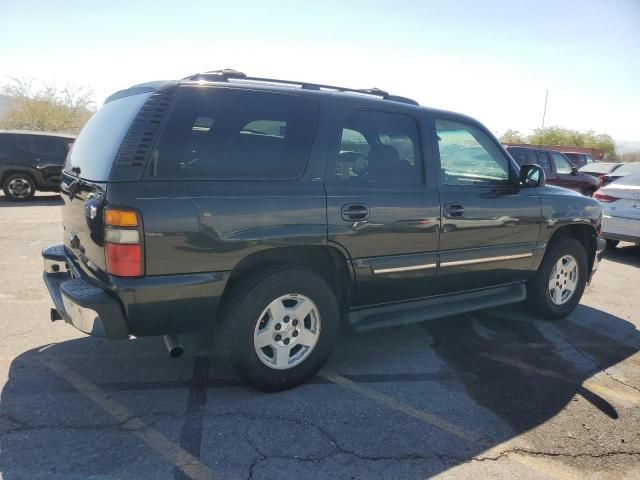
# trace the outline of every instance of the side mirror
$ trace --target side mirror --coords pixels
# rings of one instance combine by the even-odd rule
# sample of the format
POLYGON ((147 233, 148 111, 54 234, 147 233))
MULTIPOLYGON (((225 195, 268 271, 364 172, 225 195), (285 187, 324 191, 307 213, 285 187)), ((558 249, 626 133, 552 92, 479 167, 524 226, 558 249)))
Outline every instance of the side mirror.
POLYGON ((574 166, 571 169, 571 175, 575 175, 574 176, 578 174, 578 168, 574 166))
POLYGON ((545 186, 546 182, 544 170, 539 165, 531 164, 526 164, 521 166, 519 174, 519 178, 520 184, 524 187, 540 187, 545 186))

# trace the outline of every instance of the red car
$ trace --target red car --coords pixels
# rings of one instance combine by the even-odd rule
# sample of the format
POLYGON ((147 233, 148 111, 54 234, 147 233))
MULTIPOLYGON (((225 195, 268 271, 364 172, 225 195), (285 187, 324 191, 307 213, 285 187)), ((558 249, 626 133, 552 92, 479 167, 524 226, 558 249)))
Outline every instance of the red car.
POLYGON ((545 172, 546 182, 549 184, 571 189, 587 196, 592 196, 599 186, 598 180, 592 176, 581 173, 563 153, 552 150, 525 147, 507 146, 506 149, 520 166, 527 164, 536 164, 541 166, 545 172))

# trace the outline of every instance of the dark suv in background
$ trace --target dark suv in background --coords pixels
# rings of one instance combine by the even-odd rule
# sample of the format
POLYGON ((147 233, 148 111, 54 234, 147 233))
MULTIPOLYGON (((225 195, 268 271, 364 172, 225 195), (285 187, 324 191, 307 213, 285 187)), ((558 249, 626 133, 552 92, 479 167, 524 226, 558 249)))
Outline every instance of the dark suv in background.
POLYGON ((592 176, 579 172, 578 169, 563 153, 553 150, 526 147, 506 146, 507 150, 519 165, 530 164, 536 164, 542 167, 544 171, 547 183, 576 191, 586 196, 592 196, 599 186, 598 180, 592 176))
POLYGON ((24 131, 0 131, 0 182, 7 198, 14 201, 23 201, 31 199, 37 190, 42 191, 58 191, 61 173, 65 158, 75 140, 74 136, 56 133, 52 133, 24 131))
POLYGON ((541 167, 534 165, 517 166, 491 133, 473 118, 420 106, 414 101, 376 89, 358 90, 300 82, 250 78, 234 70, 195 74, 183 80, 139 85, 112 95, 85 126, 67 160, 62 177, 63 244, 44 249, 45 280, 55 305, 50 318, 62 319, 88 334, 124 339, 131 335, 164 335, 168 345, 176 345, 175 334, 201 331, 213 336, 217 352, 245 383, 262 390, 287 389, 313 376, 323 366, 344 323, 363 329, 407 323, 525 300, 533 310, 548 318, 562 318, 577 305, 605 244, 597 239, 603 211, 596 200, 546 185, 541 167))

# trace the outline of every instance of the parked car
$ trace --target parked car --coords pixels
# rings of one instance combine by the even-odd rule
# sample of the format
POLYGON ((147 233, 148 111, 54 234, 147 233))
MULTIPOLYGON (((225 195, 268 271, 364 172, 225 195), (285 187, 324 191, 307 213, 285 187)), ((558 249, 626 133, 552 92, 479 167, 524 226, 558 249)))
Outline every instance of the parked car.
POLYGON ((600 182, 604 185, 606 185, 632 173, 640 172, 640 162, 632 162, 630 163, 624 163, 618 168, 612 172, 603 176, 600 182))
POLYGON ((573 165, 580 169, 582 167, 593 164, 598 162, 595 161, 591 155, 585 153, 579 152, 568 151, 562 150, 561 152, 571 161, 573 165))
POLYGON ((74 136, 56 133, 51 133, 24 131, 0 131, 0 183, 7 198, 14 201, 25 201, 31 199, 37 191, 59 191, 60 177, 64 160, 74 141, 74 136))
POLYGON ((602 162, 596 162, 584 166, 579 168, 579 172, 585 174, 592 176, 598 179, 599 183, 602 184, 602 177, 613 172, 618 168, 623 165, 622 163, 602 162))
POLYGON ((163 334, 169 346, 177 344, 175 334, 197 331, 213 336, 218 354, 246 384, 261 390, 282 390, 311 378, 324 364, 338 338, 342 323, 364 329, 408 323, 525 300, 533 311, 547 318, 562 318, 574 309, 598 263, 605 242, 597 237, 603 212, 598 201, 545 184, 543 170, 537 165, 516 166, 495 137, 480 123, 464 115, 422 107, 412 100, 376 89, 366 90, 248 77, 234 70, 196 74, 180 81, 148 83, 115 93, 84 127, 65 165, 62 180, 64 243, 44 250, 45 281, 54 303, 51 319, 62 319, 88 334, 113 338, 163 334), (443 231, 443 223, 456 227, 443 231))
POLYGON ((580 172, 578 170, 565 155, 557 151, 544 149, 524 147, 506 146, 507 150, 519 165, 530 164, 537 164, 541 166, 545 173, 547 183, 576 191, 586 196, 592 196, 598 187, 598 180, 591 176, 580 172))
POLYGON ((600 189, 594 194, 594 198, 602 202, 604 209, 603 223, 601 236, 606 239, 608 248, 615 248, 621 240, 640 244, 640 171, 628 175, 600 189))

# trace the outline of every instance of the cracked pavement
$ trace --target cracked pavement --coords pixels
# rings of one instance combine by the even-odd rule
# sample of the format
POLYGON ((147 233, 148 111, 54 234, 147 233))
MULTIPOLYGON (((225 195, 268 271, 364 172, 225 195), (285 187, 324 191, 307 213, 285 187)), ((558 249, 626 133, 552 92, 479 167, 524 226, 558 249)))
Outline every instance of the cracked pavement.
POLYGON ((61 322, 49 323, 50 300, 41 279, 40 249, 61 239, 59 198, 39 195, 33 204, 13 205, 0 198, 0 479, 174 479, 197 478, 236 479, 460 479, 465 478, 640 479, 640 341, 637 287, 640 281, 640 249, 627 244, 607 256, 577 310, 563 322, 546 322, 531 316, 518 305, 430 321, 423 324, 361 333, 345 332, 324 372, 313 381, 289 392, 262 394, 245 388, 214 360, 195 337, 183 338, 187 354, 179 360, 169 358, 160 339, 150 338, 116 342, 89 338, 61 322))

